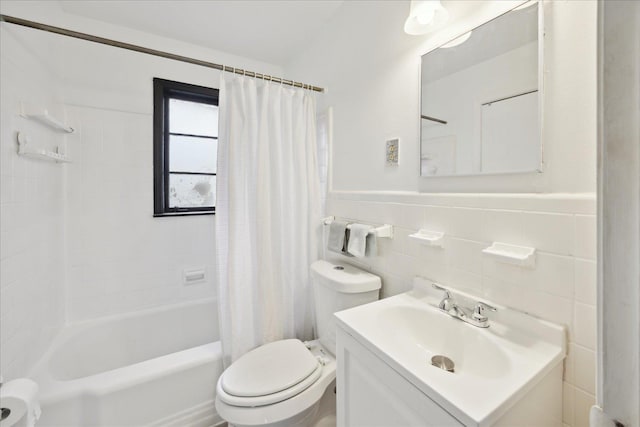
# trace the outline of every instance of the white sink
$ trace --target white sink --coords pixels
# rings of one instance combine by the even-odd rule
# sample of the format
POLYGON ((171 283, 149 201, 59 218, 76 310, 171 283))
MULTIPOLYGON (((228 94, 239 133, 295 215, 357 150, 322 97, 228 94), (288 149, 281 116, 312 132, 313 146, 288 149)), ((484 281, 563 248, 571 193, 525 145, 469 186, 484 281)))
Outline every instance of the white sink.
POLYGON ((565 358, 565 332, 563 327, 499 306, 497 312, 489 315, 490 328, 480 328, 454 318, 438 309, 437 304, 443 293, 431 288, 431 282, 416 278, 413 291, 337 313, 338 325, 448 412, 466 425, 492 425, 565 358), (444 355, 455 363, 455 371, 451 373, 430 364, 433 355, 444 355))
MULTIPOLYGON (((496 379, 506 376, 513 368, 508 353, 489 337, 476 330, 477 328, 459 321, 423 303, 423 307, 418 307, 401 301, 405 296, 394 299, 393 304, 384 304, 375 319, 375 324, 371 325, 383 334, 388 332, 388 346, 406 357, 405 362, 424 367, 425 361, 430 361, 433 355, 443 355, 454 361, 456 373, 460 376, 468 376, 489 379, 496 379)), ((445 374, 444 378, 450 378, 445 374)))

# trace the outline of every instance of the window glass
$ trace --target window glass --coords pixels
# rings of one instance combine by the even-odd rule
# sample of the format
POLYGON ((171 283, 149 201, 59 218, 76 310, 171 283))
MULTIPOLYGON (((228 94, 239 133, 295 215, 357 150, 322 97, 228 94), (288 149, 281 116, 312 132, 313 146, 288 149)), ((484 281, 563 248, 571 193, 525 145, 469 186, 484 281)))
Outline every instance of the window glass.
POLYGON ((181 174, 171 173, 169 181, 169 208, 183 207, 185 208, 204 207, 211 207, 215 206, 216 175, 203 175, 181 174))
POLYGON ((176 99, 170 99, 169 104, 169 129, 170 133, 217 137, 218 135, 218 107, 214 105, 176 99))
POLYGON ((217 139, 170 135, 169 142, 169 166, 170 172, 185 172, 216 173, 217 155, 217 139))
POLYGON ((215 214, 218 135, 218 90, 190 84, 154 78, 154 216, 197 214, 215 214))

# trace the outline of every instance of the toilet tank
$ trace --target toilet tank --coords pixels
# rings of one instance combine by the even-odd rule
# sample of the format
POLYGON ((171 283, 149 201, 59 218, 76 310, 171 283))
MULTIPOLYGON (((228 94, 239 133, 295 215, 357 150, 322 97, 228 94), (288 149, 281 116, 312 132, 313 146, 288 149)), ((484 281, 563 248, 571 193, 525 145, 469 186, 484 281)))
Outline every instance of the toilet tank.
POLYGON ((381 283, 380 277, 345 263, 336 263, 320 260, 311 264, 311 275, 314 292, 316 327, 316 334, 323 347, 335 355, 336 347, 335 339, 336 331, 334 313, 346 309, 378 300, 381 283))

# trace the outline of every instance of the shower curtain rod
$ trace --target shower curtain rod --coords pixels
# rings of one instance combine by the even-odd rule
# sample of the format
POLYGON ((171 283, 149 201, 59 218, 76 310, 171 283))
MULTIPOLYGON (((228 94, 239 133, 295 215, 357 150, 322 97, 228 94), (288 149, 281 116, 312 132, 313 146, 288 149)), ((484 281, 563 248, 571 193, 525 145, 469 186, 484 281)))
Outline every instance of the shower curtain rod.
POLYGON ((261 79, 318 92, 324 92, 323 88, 295 81, 242 69, 205 61, 145 47, 75 31, 49 25, 16 17, 0 14, 0 21, 70 37, 142 53, 219 70, 261 79))

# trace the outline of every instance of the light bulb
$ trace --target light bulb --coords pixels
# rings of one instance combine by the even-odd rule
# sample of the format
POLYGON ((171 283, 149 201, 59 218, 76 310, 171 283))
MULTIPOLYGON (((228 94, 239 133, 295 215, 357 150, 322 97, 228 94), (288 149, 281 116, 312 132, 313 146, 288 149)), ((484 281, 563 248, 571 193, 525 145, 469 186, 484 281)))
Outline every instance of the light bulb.
POLYGON ((435 12, 433 9, 428 10, 421 11, 415 18, 420 25, 426 25, 432 22, 435 12))
POLYGON ((439 0, 411 0, 409 16, 405 22, 404 30, 408 34, 417 35, 424 34, 437 28, 444 24, 448 17, 448 13, 442 6, 439 0))

